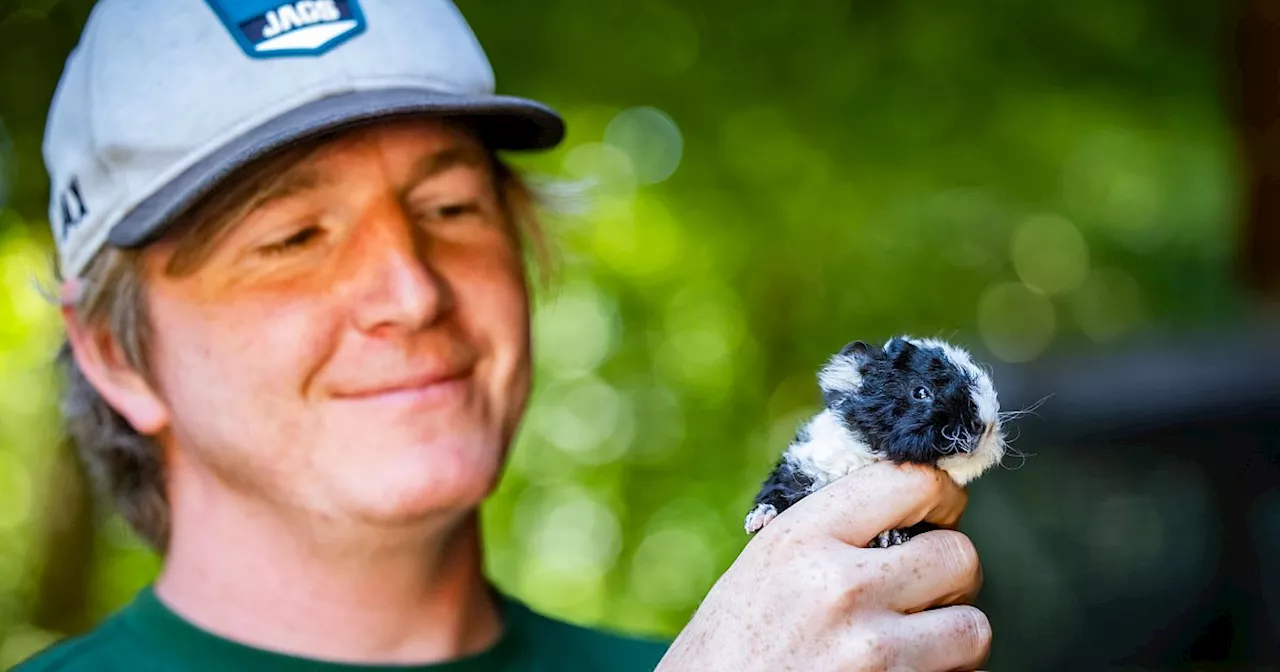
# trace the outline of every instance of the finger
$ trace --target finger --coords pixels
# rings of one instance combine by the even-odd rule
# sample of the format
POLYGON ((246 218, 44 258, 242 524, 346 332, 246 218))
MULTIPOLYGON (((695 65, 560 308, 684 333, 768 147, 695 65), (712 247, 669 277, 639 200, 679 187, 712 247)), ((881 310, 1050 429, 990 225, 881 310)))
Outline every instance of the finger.
POLYGON ((976 597, 982 585, 983 577, 979 556, 971 540, 962 533, 946 530, 938 530, 922 534, 903 544, 883 549, 859 549, 859 559, 870 558, 872 562, 880 561, 886 579, 882 585, 886 606, 896 611, 908 614, 939 606, 971 603, 976 597))
POLYGON ((814 525, 846 543, 863 548, 882 531, 907 527, 925 521, 944 527, 955 527, 967 502, 967 494, 946 473, 931 466, 877 462, 857 470, 798 502, 778 517, 787 516, 802 525, 814 525))
POLYGON ((983 612, 971 606, 961 605, 923 612, 903 617, 900 621, 900 636, 912 645, 903 649, 910 651, 911 659, 898 662, 907 669, 935 672, 950 672, 976 669, 988 660, 993 633, 989 621, 983 612))

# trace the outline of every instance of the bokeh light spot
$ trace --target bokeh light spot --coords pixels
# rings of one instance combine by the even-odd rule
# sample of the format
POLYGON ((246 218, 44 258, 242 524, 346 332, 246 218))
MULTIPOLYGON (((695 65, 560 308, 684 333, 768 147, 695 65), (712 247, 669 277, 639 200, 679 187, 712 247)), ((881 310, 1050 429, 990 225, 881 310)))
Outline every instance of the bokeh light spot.
POLYGON ((588 575, 595 576, 602 575, 615 560, 620 546, 620 530, 618 522, 612 511, 578 487, 555 492, 551 500, 543 505, 544 514, 529 537, 527 549, 532 560, 561 575, 574 576, 588 575))
POLYGON ((743 364, 741 347, 746 336, 745 320, 737 296, 722 283, 705 281, 687 287, 677 293, 668 307, 664 321, 667 336, 656 356, 663 376, 715 397, 726 391, 743 364))
POLYGON ((598 210, 592 236, 592 251, 601 261, 617 271, 638 280, 653 280, 668 276, 684 248, 683 234, 666 205, 651 194, 637 196, 632 202, 613 201, 598 210))
POLYGON ((645 537, 632 558, 630 578, 632 591, 642 602, 663 609, 681 608, 696 603, 712 581, 713 566, 711 552, 703 534, 677 525, 669 525, 657 529, 645 537))
POLYGON ((613 301, 590 282, 580 281, 565 285, 556 292, 552 301, 538 310, 535 316, 534 333, 535 350, 540 364, 549 368, 560 377, 572 377, 591 372, 615 350, 619 330, 617 309, 613 301))
POLYGON ((583 143, 569 150, 563 158, 563 170, 568 177, 578 180, 584 180, 591 184, 595 194, 613 196, 625 196, 634 192, 636 187, 636 178, 630 158, 625 151, 615 146, 602 143, 583 143))
POLYGON ((0 340, 19 340, 25 343, 39 344, 46 341, 57 323, 58 311, 37 289, 36 282, 45 280, 49 276, 48 253, 25 233, 18 223, 18 227, 0 231, 0 340))
POLYGON ((616 563, 621 543, 621 531, 615 514, 591 493, 579 486, 564 483, 555 487, 527 489, 517 501, 513 516, 514 530, 519 556, 517 589, 522 598, 537 606, 555 611, 562 615, 588 619, 598 618, 604 595, 607 571, 616 563))
POLYGON ((1154 216, 1159 197, 1157 184, 1151 176, 1136 172, 1121 172, 1112 176, 1106 193, 1108 203, 1112 210, 1113 219, 1120 229, 1139 230, 1145 229, 1155 224, 1154 216))
POLYGON ((1059 216, 1042 215, 1030 218, 1021 224, 1014 233, 1011 243, 1011 254, 1014 267, 1018 275, 1027 286, 1052 296, 1065 293, 1078 288, 1088 274, 1089 256, 1086 241, 1077 228, 1069 221, 1059 216))
POLYGON ((635 416, 644 422, 644 431, 637 434, 628 458, 642 464, 664 464, 681 448, 686 432, 684 410, 678 397, 667 387, 646 381, 645 385, 633 391, 628 395, 635 410, 635 416))
POLYGON ((680 163, 683 152, 683 139, 677 124, 665 112, 653 107, 636 107, 621 111, 605 128, 604 141, 607 145, 615 147, 627 155, 635 177, 640 184, 652 184, 664 181, 674 173, 680 163))
POLYGON ((629 446, 634 434, 634 415, 627 400, 610 386, 592 376, 571 383, 549 387, 542 395, 543 402, 529 420, 539 435, 553 445, 582 462, 593 464, 601 464, 617 458, 629 446))
POLYGON ((1052 340, 1056 327, 1054 307, 1047 298, 1018 283, 1003 283, 988 288, 979 299, 978 310, 978 324, 984 344, 994 355, 1007 362, 1023 362, 1032 360, 1044 351, 1052 340))

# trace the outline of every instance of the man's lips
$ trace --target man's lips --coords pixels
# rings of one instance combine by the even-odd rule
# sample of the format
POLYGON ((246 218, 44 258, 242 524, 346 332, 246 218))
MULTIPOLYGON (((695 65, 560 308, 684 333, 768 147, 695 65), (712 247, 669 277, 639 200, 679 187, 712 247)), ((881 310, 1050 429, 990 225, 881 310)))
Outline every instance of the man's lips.
POLYGON ((429 372, 397 378, 393 381, 360 386, 335 393, 336 398, 346 400, 361 400, 390 399, 406 397, 419 397, 425 395, 446 394, 462 386, 471 375, 471 369, 467 367, 461 367, 441 372, 429 372))

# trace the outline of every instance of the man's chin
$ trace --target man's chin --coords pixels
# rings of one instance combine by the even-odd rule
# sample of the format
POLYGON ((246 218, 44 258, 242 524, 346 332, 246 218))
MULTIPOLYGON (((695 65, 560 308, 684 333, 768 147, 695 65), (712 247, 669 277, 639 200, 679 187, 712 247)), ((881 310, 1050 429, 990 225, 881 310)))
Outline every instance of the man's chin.
POLYGON ((353 503, 359 511, 359 518, 383 526, 397 527, 425 522, 440 518, 450 518, 475 510, 493 490, 496 484, 496 469, 484 473, 471 473, 462 478, 433 478, 426 476, 417 482, 408 482, 398 479, 371 489, 363 484, 353 503))

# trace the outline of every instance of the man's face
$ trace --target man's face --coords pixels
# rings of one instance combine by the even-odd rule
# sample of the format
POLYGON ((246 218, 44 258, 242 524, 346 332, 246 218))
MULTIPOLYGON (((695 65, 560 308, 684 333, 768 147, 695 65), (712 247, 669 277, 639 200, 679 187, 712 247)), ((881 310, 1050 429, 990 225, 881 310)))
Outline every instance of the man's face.
POLYGON ((521 260, 480 146, 463 134, 425 121, 379 126, 335 139, 298 165, 213 247, 210 256, 192 273, 175 277, 162 270, 173 252, 172 243, 158 243, 144 253, 153 336, 151 360, 170 425, 163 434, 172 468, 187 468, 207 482, 280 506, 344 520, 383 524, 407 523, 432 512, 473 508, 492 488, 525 402, 529 385, 528 306, 521 260))

